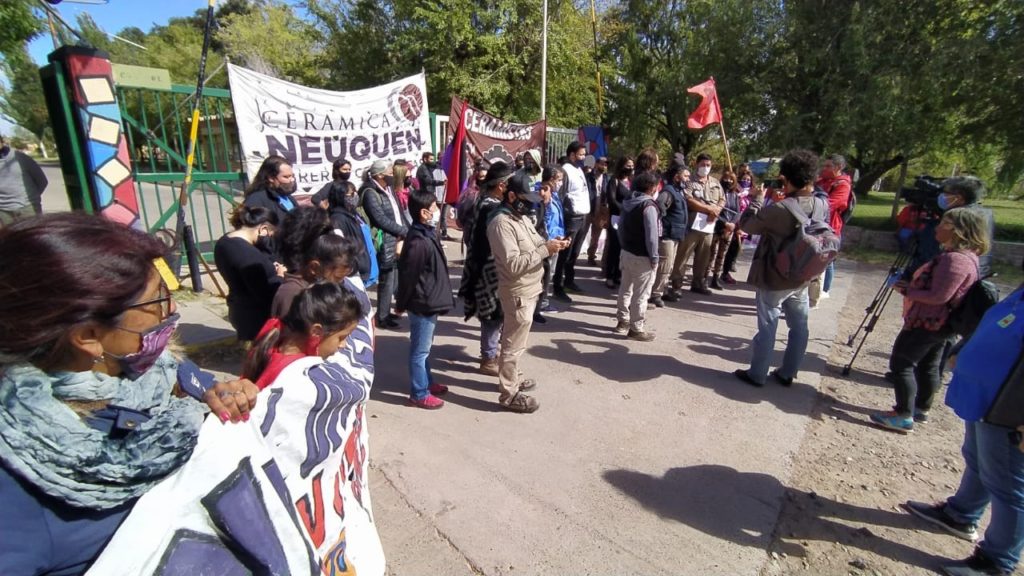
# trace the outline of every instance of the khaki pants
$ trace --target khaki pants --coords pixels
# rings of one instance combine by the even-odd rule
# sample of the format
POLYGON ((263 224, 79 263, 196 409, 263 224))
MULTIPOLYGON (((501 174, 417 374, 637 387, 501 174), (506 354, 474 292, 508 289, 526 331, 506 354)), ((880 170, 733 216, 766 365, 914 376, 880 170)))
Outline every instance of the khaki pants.
POLYGON ((713 276, 718 277, 721 273, 725 258, 731 243, 734 230, 729 230, 725 228, 720 232, 714 235, 709 254, 714 255, 712 271, 713 276))
POLYGON ((17 220, 34 216, 36 213, 32 206, 26 206, 26 207, 11 211, 4 210, 0 210, 0 227, 2 227, 10 224, 17 220))
POLYGON ((630 322, 630 330, 637 332, 643 332, 647 307, 657 268, 652 266, 650 258, 643 256, 638 256, 624 250, 621 255, 622 281, 619 291, 617 306, 617 318, 619 322, 630 322))
POLYGON ((672 284, 676 289, 681 288, 683 279, 685 264, 693 253, 693 262, 691 282, 691 286, 705 286, 711 255, 711 244, 713 234, 700 232, 690 229, 678 249, 671 275, 672 284))
POLYGON ((600 235, 607 225, 609 220, 609 208, 606 206, 598 206, 592 215, 590 226, 590 241, 587 252, 588 256, 588 260, 595 260, 599 243, 600 235))
POLYGON ((662 239, 659 244, 659 263, 651 294, 651 298, 659 298, 663 296, 668 286, 669 279, 675 262, 679 240, 674 240, 662 239))
POLYGON ((519 359, 525 351, 537 302, 537 297, 524 298, 499 292, 499 298, 503 309, 504 321, 502 330, 501 349, 499 359, 499 402, 503 405, 508 405, 518 392, 522 376, 518 366, 519 359))

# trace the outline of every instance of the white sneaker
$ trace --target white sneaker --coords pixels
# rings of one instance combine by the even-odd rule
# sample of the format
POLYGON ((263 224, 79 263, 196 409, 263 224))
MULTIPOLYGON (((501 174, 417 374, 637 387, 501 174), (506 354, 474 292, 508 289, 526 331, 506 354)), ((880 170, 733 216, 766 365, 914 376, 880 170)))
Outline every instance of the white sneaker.
POLYGON ((829 299, 830 297, 829 292, 825 291, 821 291, 819 296, 819 300, 829 299))

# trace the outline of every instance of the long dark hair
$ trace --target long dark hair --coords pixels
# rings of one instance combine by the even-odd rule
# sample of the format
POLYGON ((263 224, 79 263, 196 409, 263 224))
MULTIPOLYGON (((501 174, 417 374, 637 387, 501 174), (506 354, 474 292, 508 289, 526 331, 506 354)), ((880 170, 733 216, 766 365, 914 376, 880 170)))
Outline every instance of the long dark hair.
POLYGON ((311 206, 299 206, 287 214, 275 237, 276 242, 282 262, 290 273, 296 273, 300 270, 313 243, 318 237, 331 232, 333 228, 331 224, 329 213, 322 208, 311 206))
POLYGON ((281 320, 282 329, 273 328, 255 342, 243 365, 242 374, 249 379, 257 379, 267 367, 273 349, 278 346, 286 332, 293 335, 300 334, 308 334, 313 324, 321 324, 325 334, 331 334, 349 327, 358 322, 366 313, 356 294, 342 284, 329 282, 321 282, 309 286, 295 297, 288 311, 281 320))
POLYGON ((618 159, 615 166, 615 178, 619 180, 625 179, 630 175, 626 168, 627 164, 631 161, 633 161, 633 157, 626 155, 628 156, 623 156, 618 159))
POLYGON ((140 298, 154 270, 153 260, 165 254, 167 248, 153 237, 102 217, 77 213, 58 213, 18 221, 0 230, 0 364, 27 362, 46 368, 65 360, 69 352, 68 332, 75 326, 91 322, 109 326, 116 326, 127 306, 140 298))
POLYGON ((270 188, 269 178, 277 177, 281 170, 282 166, 291 164, 283 157, 276 155, 271 155, 264 160, 256 175, 245 192, 246 197, 257 191, 270 188))

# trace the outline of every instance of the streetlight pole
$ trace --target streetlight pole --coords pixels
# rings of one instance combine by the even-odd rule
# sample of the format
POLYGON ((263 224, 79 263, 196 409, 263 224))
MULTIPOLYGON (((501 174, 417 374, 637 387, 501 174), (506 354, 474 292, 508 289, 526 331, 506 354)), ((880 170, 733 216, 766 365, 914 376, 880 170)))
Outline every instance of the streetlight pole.
POLYGON ((543 0, 543 21, 542 44, 542 59, 541 82, 541 118, 546 120, 546 87, 547 65, 547 46, 548 24, 548 0, 543 0))

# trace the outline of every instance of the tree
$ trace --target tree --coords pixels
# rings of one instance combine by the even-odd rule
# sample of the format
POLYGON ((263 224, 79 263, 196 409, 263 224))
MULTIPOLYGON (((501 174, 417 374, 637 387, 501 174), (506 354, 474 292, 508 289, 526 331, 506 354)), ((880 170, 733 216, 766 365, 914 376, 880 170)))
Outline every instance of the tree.
POLYGON ((297 16, 290 6, 274 2, 254 8, 246 12, 231 13, 218 18, 220 26, 216 37, 223 47, 224 53, 240 65, 269 73, 280 78, 308 86, 320 86, 323 82, 321 73, 318 67, 318 52, 319 32, 311 25, 297 16))
MULTIPOLYGON (((387 0, 379 3, 366 0, 313 0, 308 6, 324 36, 323 65, 328 75, 327 86, 339 89, 359 89, 393 80, 425 70, 431 110, 446 114, 452 94, 466 99, 488 112, 517 122, 533 121, 540 116, 540 87, 542 19, 541 0, 439 0, 427 3, 410 0, 387 0)), ((591 52, 593 34, 587 17, 569 0, 552 0, 549 4, 548 123, 571 126, 596 122, 596 90, 587 88, 593 70, 580 67, 591 52)))
POLYGON ((768 1, 724 0, 718 2, 670 0, 628 0, 608 9, 604 18, 608 32, 608 59, 616 65, 609 81, 609 104, 606 122, 614 132, 628 142, 627 148, 634 149, 658 141, 666 142, 669 148, 689 154, 702 145, 707 133, 690 131, 685 123, 697 103, 696 99, 686 93, 685 89, 714 75, 725 121, 733 138, 732 146, 741 148, 764 132, 770 111, 763 96, 763 79, 771 73, 781 20, 780 3, 768 1))
POLYGON ((10 53, 3 63, 3 70, 11 85, 8 89, 0 85, 0 113, 9 118, 16 124, 35 136, 38 142, 42 142, 46 131, 49 126, 49 117, 43 93, 38 68, 32 60, 24 46, 19 51, 10 53))
POLYGON ((0 5, 0 55, 6 59, 12 55, 18 56, 25 43, 41 33, 43 29, 43 24, 40 18, 33 10, 28 0, 4 0, 0 5))

